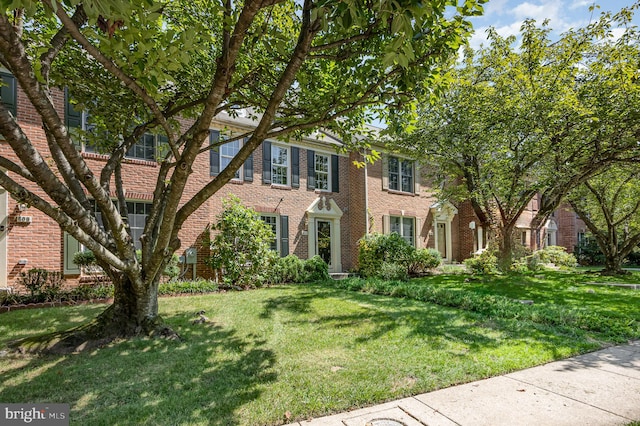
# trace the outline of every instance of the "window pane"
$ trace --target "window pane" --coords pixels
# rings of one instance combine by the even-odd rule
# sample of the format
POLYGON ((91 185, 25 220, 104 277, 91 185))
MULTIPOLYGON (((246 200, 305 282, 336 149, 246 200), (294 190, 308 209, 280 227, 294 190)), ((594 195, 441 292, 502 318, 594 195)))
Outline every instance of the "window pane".
POLYGON ((272 145, 272 184, 288 185, 288 152, 287 148, 272 145))
POLYGON ((270 243, 270 249, 276 251, 278 250, 277 245, 277 217, 275 216, 268 216, 262 215, 261 218, 265 223, 271 227, 273 234, 273 238, 270 243))
POLYGON ((394 157, 389 157, 388 166, 389 164, 389 173, 398 173, 398 159, 394 157))
POLYGON ((397 233, 402 236, 402 231, 400 223, 400 218, 398 217, 390 217, 390 232, 393 233, 397 233))
POLYGON ((414 219, 412 218, 403 218, 403 231, 402 235, 405 240, 411 245, 413 246, 414 244, 414 219))
POLYGON ((315 157, 315 188, 322 190, 329 190, 328 181, 329 183, 329 156, 320 154, 316 154, 315 157))

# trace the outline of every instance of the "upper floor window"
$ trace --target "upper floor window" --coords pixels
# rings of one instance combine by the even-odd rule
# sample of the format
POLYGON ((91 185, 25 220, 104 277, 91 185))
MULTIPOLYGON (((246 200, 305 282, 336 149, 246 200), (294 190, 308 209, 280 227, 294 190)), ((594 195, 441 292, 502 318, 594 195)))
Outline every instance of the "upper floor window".
MULTIPOLYGON (((233 158, 237 155, 241 148, 241 144, 240 140, 236 140, 231 142, 226 143, 220 146, 220 170, 224 170, 229 164, 233 158)), ((240 170, 237 170, 233 178, 240 179, 240 170)))
POLYGON ((87 111, 79 109, 77 109, 70 96, 68 89, 65 89, 64 93, 65 97, 65 124, 75 145, 82 151, 94 153, 98 152, 97 146, 85 137, 82 137, 79 131, 92 132, 94 128, 89 121, 89 115, 87 111))
POLYGON ((262 147, 263 160, 262 177, 263 183, 287 186, 294 188, 298 188, 300 184, 300 175, 299 168, 300 164, 299 157, 299 148, 293 146, 289 147, 282 145, 275 144, 270 141, 264 141, 262 147))
POLYGON ((4 72, 0 72, 0 77, 2 81, 2 85, 0 88, 0 100, 8 110, 12 113, 14 117, 17 115, 17 90, 16 81, 14 76, 8 73, 4 72))
MULTIPOLYGON (((218 142, 224 139, 218 130, 210 130, 210 176, 216 176, 227 167, 231 161, 240 151, 243 145, 244 141, 240 140, 235 140, 219 145, 218 142)), ((245 181, 253 181, 253 152, 245 161, 243 165, 235 172, 234 179, 241 179, 245 181)))
POLYGON ((327 155, 316 153, 314 157, 315 188, 321 190, 329 191, 329 183, 330 167, 329 156, 327 155))
POLYGON ((289 174, 289 150, 285 147, 276 145, 272 145, 271 150, 271 175, 273 184, 284 185, 290 185, 289 174))
POLYGON ((388 162, 388 177, 389 181, 388 185, 389 189, 404 192, 414 192, 413 161, 396 157, 389 157, 388 162))
POLYGON ((128 150, 126 154, 126 158, 143 160, 148 161, 160 161, 168 153, 168 138, 163 135, 157 135, 146 133, 133 145, 128 150))
POLYGON ((308 168, 307 179, 307 188, 313 190, 339 192, 339 183, 338 167, 339 156, 322 153, 319 153, 313 150, 307 150, 307 164, 308 168))
POLYGON ((396 233, 403 237, 411 246, 415 247, 415 218, 411 217, 399 216, 389 216, 390 232, 392 233, 396 233))

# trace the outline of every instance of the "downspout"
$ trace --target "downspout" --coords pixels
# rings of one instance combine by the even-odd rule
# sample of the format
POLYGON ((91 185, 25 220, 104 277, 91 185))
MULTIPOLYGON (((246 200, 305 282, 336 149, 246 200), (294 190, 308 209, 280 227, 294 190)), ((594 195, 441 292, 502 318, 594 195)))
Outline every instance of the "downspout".
POLYGON ((364 201, 365 227, 365 235, 369 235, 369 210, 368 203, 369 205, 368 192, 368 162, 367 160, 366 147, 363 154, 364 160, 364 193, 365 197, 364 201))

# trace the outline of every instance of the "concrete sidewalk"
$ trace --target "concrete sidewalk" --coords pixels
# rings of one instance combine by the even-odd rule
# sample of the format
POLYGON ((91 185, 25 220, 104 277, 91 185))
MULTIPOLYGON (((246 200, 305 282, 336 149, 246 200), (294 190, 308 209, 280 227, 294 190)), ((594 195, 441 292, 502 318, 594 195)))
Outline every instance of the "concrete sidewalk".
POLYGON ((517 426, 526 425, 545 426, 624 425, 640 420, 640 340, 627 345, 614 347, 552 363, 492 378, 444 389, 354 411, 292 424, 287 426, 482 426, 517 426))

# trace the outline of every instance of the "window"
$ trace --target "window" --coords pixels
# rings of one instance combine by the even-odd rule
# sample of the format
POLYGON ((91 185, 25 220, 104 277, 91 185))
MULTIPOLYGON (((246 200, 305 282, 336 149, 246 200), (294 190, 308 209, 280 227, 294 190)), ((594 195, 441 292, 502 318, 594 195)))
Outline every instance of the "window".
POLYGON ((272 184, 283 185, 289 185, 289 153, 288 148, 276 145, 271 145, 271 178, 272 184))
MULTIPOLYGON (((216 130, 210 130, 210 143, 211 147, 210 154, 210 176, 216 176, 229 165, 231 161, 239 152, 244 142, 240 140, 233 141, 220 145, 215 145, 221 138, 220 132, 216 130)), ((244 181, 253 182, 253 154, 250 154, 241 168, 236 171, 233 179, 241 179, 241 175, 244 181)))
MULTIPOLYGON (((224 170, 239 151, 241 146, 239 139, 220 146, 220 170, 224 170)), ((234 178, 239 179, 240 177, 240 170, 237 170, 235 174, 234 178)))
POLYGON ((261 215, 261 220, 271 227, 273 234, 273 238, 270 244, 270 249, 278 252, 277 223, 277 216, 271 215, 261 215))
POLYGON ((329 191, 329 164, 330 164, 328 155, 321 154, 315 153, 314 158, 315 188, 321 190, 329 191))
POLYGON ((152 204, 147 202, 135 202, 127 202, 127 211, 131 233, 136 249, 142 249, 140 238, 143 233, 147 218, 150 213, 152 204))
POLYGON ((265 214, 260 216, 265 223, 270 226, 274 234, 274 238, 269 245, 271 249, 279 253, 281 257, 289 256, 289 233, 288 216, 284 215, 273 215, 265 214))
MULTIPOLYGON (((141 249, 140 237, 142 236, 148 215, 150 214, 152 203, 146 202, 129 201, 126 203, 127 207, 128 219, 133 241, 136 249, 141 249)), ((100 227, 104 228, 104 224, 101 213, 94 200, 91 200, 93 210, 97 221, 100 227)))
POLYGON ((324 191, 339 192, 339 157, 336 155, 318 153, 313 150, 307 150, 307 189, 324 191))
POLYGON ((388 185, 389 189, 404 192, 414 192, 413 175, 413 163, 412 161, 395 157, 389 157, 388 162, 388 177, 389 181, 388 185))
POLYGON ((68 89, 65 89, 65 124, 69 132, 74 143, 76 144, 77 148, 87 152, 95 153, 97 150, 95 145, 90 143, 84 138, 81 136, 83 131, 89 132, 92 130, 92 126, 88 122, 89 114, 85 111, 77 109, 72 102, 68 89))
POLYGON ((12 113, 14 117, 17 115, 17 90, 16 81, 14 76, 8 73, 0 72, 0 77, 2 81, 2 85, 0 88, 0 97, 1 101, 8 110, 12 113))
POLYGON ((411 246, 415 247, 415 218, 411 217, 392 216, 388 219, 390 220, 390 233, 396 233, 403 237, 411 246))
POLYGON ((136 159, 148 161, 160 161, 168 152, 168 140, 166 136, 162 135, 156 135, 147 133, 142 136, 134 145, 130 147, 126 154, 126 157, 132 159, 136 159))

